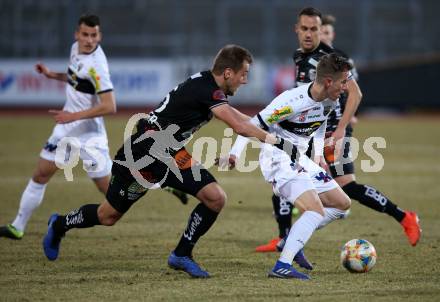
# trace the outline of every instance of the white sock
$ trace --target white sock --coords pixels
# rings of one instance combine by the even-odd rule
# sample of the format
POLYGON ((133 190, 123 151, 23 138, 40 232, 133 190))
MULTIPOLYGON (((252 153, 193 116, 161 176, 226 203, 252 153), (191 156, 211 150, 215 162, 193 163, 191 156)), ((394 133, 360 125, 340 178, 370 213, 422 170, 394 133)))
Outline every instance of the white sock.
POLYGON ((294 256, 298 253, 299 250, 303 248, 317 227, 323 219, 322 215, 314 211, 305 211, 301 216, 294 224, 291 229, 289 233, 284 247, 279 259, 279 261, 286 263, 292 264, 294 256))
POLYGON ((319 230, 331 222, 338 219, 343 219, 347 217, 349 213, 349 210, 342 210, 335 208, 324 208, 325 215, 318 227, 319 230))
POLYGON ((20 231, 24 231, 28 221, 33 212, 41 203, 43 199, 45 191, 46 184, 42 184, 36 183, 31 178, 28 184, 23 192, 21 197, 19 210, 15 219, 12 224, 16 229, 20 231))

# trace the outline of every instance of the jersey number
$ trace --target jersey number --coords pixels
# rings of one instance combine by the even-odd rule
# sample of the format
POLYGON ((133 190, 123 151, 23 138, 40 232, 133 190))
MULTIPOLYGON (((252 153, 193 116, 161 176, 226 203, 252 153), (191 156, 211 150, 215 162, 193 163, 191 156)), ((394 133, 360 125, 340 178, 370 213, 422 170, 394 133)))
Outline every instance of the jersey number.
MULTIPOLYGON (((166 107, 169 102, 170 98, 170 93, 168 93, 161 105, 160 107, 153 111, 159 113, 163 111, 166 107)), ((195 74, 190 77, 192 79, 202 76, 200 72, 195 74)), ((177 90, 179 86, 177 86, 171 91, 175 91, 177 90)))

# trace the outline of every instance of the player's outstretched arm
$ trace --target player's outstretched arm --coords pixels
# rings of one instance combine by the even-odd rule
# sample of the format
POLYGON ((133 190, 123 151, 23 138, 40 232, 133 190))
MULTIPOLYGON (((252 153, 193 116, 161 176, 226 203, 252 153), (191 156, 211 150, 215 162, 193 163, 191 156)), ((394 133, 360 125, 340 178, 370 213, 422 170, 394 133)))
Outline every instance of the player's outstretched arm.
POLYGON ((355 79, 347 81, 347 87, 348 97, 343 114, 334 133, 333 132, 332 136, 336 142, 341 139, 345 136, 345 128, 347 127, 355 113, 359 105, 362 98, 362 93, 355 79))
POLYGON ((211 109, 216 118, 220 119, 233 129, 236 134, 246 137, 253 137, 257 139, 262 142, 266 142, 270 144, 274 144, 277 142, 277 138, 273 135, 267 132, 250 122, 250 118, 227 104, 222 105, 218 106, 211 109))
POLYGON ((112 114, 116 112, 116 106, 115 97, 113 91, 108 91, 98 95, 101 102, 97 105, 89 109, 83 111, 75 112, 71 112, 56 110, 50 110, 49 112, 53 114, 55 119, 57 123, 67 123, 82 119, 92 118, 105 115, 112 114))
POLYGON ((37 63, 35 66, 35 70, 39 73, 44 75, 45 76, 50 79, 59 80, 57 81, 67 82, 68 78, 66 73, 59 73, 51 71, 49 68, 42 63, 37 63))
POLYGON ((284 151, 291 157, 292 161, 296 161, 297 148, 289 141, 282 138, 276 136, 262 129, 263 125, 255 126, 256 119, 244 119, 243 114, 238 114, 238 111, 227 104, 222 105, 218 106, 211 109, 214 115, 219 119, 223 121, 228 125, 238 134, 245 137, 249 137, 258 139, 261 142, 270 144, 284 151))

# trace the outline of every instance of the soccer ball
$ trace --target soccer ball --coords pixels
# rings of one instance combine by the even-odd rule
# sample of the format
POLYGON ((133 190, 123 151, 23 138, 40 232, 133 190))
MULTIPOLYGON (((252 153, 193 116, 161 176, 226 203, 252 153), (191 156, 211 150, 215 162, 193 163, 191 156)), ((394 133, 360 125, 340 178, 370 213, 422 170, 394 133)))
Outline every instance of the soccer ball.
POLYGON ((349 271, 353 273, 362 273, 370 271, 374 266, 376 262, 377 256, 376 251, 374 247, 369 241, 362 239, 352 239, 345 244, 342 248, 341 255, 341 264, 349 271))

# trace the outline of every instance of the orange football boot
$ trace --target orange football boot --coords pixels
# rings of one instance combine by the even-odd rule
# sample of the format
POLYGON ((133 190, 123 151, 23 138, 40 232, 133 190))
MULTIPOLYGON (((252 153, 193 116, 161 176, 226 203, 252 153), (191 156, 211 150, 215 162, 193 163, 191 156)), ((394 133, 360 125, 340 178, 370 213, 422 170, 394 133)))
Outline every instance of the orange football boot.
POLYGON ((257 247, 256 247, 255 251, 258 252, 276 252, 277 250, 277 245, 278 243, 281 239, 278 237, 276 237, 268 242, 267 244, 261 245, 257 247))
POLYGON ((417 244, 420 239, 422 230, 421 229, 419 223, 419 219, 416 213, 415 212, 405 211, 405 216, 404 218, 401 222, 401 224, 404 229, 404 231, 409 241, 412 246, 416 246, 417 244))

